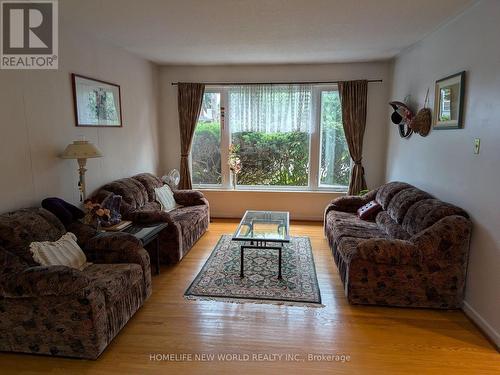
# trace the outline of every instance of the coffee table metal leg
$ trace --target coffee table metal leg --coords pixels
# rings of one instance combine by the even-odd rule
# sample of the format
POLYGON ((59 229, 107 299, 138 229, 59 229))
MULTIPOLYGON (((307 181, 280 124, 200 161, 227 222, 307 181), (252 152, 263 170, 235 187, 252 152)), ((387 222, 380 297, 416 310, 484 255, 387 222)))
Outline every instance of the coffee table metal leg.
POLYGON ((282 245, 279 249, 279 268, 278 279, 282 279, 282 245))
POLYGON ((242 245, 240 248, 240 253, 241 257, 240 262, 240 277, 243 278, 244 276, 244 248, 242 245))

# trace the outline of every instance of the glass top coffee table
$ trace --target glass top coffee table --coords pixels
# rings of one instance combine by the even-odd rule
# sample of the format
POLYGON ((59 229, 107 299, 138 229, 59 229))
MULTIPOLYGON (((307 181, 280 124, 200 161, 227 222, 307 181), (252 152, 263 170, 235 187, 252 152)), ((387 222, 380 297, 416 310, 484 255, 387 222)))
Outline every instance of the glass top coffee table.
POLYGON ((240 265, 240 277, 244 278, 244 250, 249 249, 262 249, 277 250, 279 253, 278 278, 282 279, 282 255, 283 243, 290 243, 289 230, 289 212, 265 211, 246 211, 246 212, 232 238, 232 240, 242 242, 240 249, 241 260, 240 265))

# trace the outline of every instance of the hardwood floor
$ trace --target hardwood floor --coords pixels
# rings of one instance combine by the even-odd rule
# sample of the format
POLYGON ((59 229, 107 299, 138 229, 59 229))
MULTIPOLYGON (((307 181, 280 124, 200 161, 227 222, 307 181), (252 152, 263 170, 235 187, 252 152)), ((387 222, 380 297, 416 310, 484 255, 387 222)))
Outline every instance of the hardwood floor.
POLYGON ((91 361, 0 353, 0 374, 30 374, 39 373, 62 374, 131 374, 182 373, 283 374, 287 373, 406 374, 450 373, 457 374, 500 374, 500 358, 498 353, 462 312, 356 306, 349 305, 344 296, 341 283, 320 223, 292 223, 292 235, 310 236, 312 244, 324 308, 305 308, 258 304, 232 304, 228 303, 184 300, 183 293, 202 266, 221 235, 233 232, 238 221, 216 220, 204 236, 180 264, 169 268, 163 267, 161 275, 153 278, 153 295, 131 320, 97 361, 91 361), (150 361, 150 356, 156 354, 177 354, 176 360, 183 354, 215 354, 214 361, 150 361), (350 361, 340 362, 307 358, 309 354, 343 354, 350 356, 350 361), (234 354, 243 359, 250 355, 250 361, 217 361, 218 354, 234 354), (289 354, 288 361, 284 356, 278 361, 252 361, 254 355, 262 359, 271 359, 272 354, 289 354))

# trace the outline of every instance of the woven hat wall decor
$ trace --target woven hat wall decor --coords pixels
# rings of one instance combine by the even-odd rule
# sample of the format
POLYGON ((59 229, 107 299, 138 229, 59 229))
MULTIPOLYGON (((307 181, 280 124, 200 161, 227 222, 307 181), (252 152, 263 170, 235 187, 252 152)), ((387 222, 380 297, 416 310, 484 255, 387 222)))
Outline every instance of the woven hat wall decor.
POLYGON ((428 98, 429 90, 428 88, 424 104, 424 108, 420 109, 415 117, 410 121, 409 126, 411 130, 420 135, 424 137, 428 135, 430 131, 432 121, 432 117, 430 108, 428 108, 428 98))
POLYGON ((410 137, 413 132, 413 130, 408 126, 414 116, 414 114, 408 107, 405 103, 397 101, 392 101, 388 103, 393 109, 394 111, 391 116, 391 120, 394 124, 398 125, 400 135, 402 138, 406 138, 410 137))

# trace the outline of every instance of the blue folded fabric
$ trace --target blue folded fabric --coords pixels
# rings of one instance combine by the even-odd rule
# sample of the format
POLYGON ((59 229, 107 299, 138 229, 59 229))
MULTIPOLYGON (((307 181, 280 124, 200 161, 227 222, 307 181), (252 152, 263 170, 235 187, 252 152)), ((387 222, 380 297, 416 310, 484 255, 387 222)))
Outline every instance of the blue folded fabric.
POLYGON ((52 213, 66 226, 77 220, 82 219, 85 215, 83 211, 77 207, 67 202, 62 199, 54 197, 44 199, 41 203, 41 206, 52 213))

